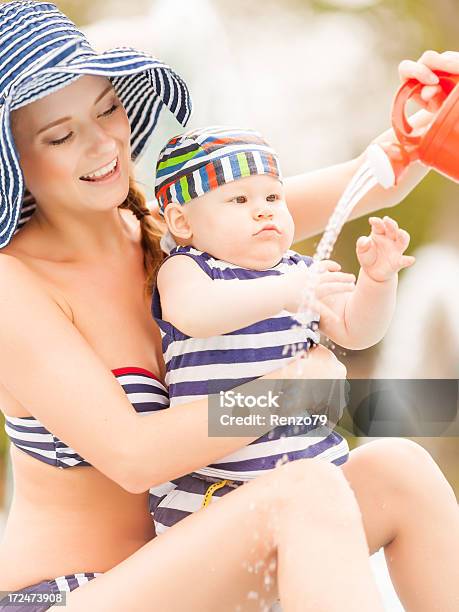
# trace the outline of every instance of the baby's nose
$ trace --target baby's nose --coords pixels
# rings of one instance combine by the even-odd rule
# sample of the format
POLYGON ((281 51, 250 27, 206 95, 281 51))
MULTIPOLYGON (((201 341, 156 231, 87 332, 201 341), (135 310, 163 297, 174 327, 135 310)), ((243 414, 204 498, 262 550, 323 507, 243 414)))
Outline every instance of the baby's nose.
POLYGON ((263 218, 267 218, 271 219, 273 216, 273 214, 270 208, 266 207, 265 208, 259 209, 256 214, 256 217, 260 219, 263 218))

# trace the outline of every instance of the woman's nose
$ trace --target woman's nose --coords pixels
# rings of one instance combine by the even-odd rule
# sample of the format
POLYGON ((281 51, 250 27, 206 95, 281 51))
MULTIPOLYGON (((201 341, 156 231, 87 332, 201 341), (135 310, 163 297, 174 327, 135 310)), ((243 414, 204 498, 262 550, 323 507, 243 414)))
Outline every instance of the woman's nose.
POLYGON ((101 127, 96 125, 91 127, 88 136, 90 140, 90 145, 88 149, 89 156, 99 158, 104 155, 115 153, 117 148, 115 139, 101 127))

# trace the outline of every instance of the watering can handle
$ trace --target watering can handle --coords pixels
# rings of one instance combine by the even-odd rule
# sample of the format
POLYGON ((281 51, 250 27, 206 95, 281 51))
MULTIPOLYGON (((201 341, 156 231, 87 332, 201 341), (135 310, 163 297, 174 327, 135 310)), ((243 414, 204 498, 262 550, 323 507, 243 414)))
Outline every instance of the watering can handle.
MULTIPOLYGON (((413 128, 406 117, 405 110, 406 103, 414 94, 419 93, 425 84, 421 83, 415 79, 408 79, 399 89, 394 100, 392 111, 392 125, 398 140, 402 145, 405 144, 419 145, 424 132, 420 134, 413 133, 413 128)), ((433 71, 439 78, 439 84, 446 94, 450 92, 458 82, 458 76, 442 71, 433 71)))

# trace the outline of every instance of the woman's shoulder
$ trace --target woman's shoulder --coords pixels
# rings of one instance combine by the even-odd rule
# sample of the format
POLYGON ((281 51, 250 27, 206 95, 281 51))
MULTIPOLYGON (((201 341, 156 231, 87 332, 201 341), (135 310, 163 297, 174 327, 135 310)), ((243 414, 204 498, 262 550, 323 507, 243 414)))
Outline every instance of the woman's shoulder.
POLYGON ((9 245, 0 250, 0 277, 2 280, 2 292, 8 293, 13 295, 19 291, 23 295, 27 295, 30 300, 30 308, 33 309, 33 295, 46 293, 60 308, 69 319, 73 322, 73 314, 69 304, 65 298, 57 288, 51 284, 44 274, 41 273, 31 262, 31 258, 27 256, 17 249, 9 245))

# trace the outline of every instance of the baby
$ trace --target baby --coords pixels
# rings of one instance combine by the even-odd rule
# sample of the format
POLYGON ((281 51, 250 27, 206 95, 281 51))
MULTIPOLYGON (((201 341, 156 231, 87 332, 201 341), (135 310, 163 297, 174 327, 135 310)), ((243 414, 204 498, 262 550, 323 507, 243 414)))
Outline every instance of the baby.
MULTIPOLYGON (((279 164, 275 153, 257 132, 235 128, 212 127, 193 131, 171 139, 161 151, 157 166, 155 191, 159 206, 176 244, 160 268, 153 297, 152 312, 160 327, 171 407, 209 394, 209 388, 226 390, 274 371, 291 359, 285 352, 285 345, 302 345, 312 351, 319 342, 321 332, 343 347, 357 349, 373 345, 383 337, 394 311, 399 269, 412 265, 415 258, 403 255, 409 243, 409 235, 390 219, 370 218, 371 235, 357 240, 357 256, 361 267, 357 283, 354 276, 340 272, 340 266, 332 261, 321 262, 315 285, 315 307, 320 315, 301 328, 292 315, 301 307, 305 288, 311 281, 310 267, 312 259, 290 250, 294 234, 294 223, 286 204, 279 164)), ((279 460, 317 457, 339 465, 347 461, 349 450, 346 440, 320 423, 313 427, 278 427, 241 449, 197 471, 150 490, 150 508, 158 535, 189 514, 208 504, 213 495, 219 497, 244 482, 276 466, 279 460)))

